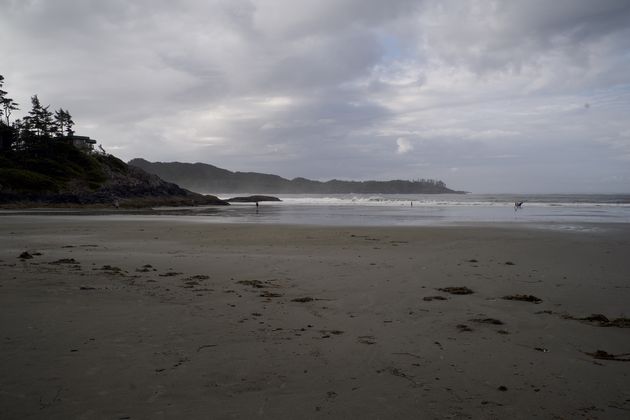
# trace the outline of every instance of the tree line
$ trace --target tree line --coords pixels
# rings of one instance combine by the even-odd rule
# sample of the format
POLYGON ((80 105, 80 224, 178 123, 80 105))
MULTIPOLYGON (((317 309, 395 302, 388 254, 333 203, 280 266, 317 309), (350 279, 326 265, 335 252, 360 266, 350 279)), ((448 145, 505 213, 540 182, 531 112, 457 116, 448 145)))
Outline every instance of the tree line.
POLYGON ((4 85, 4 77, 0 74, 0 105, 2 114, 0 120, 0 151, 28 149, 45 141, 74 136, 73 128, 74 122, 69 111, 62 108, 54 111, 49 110, 50 105, 43 106, 37 95, 31 96, 31 108, 26 117, 11 120, 12 113, 19 110, 19 104, 9 97, 7 92, 2 89, 4 85))

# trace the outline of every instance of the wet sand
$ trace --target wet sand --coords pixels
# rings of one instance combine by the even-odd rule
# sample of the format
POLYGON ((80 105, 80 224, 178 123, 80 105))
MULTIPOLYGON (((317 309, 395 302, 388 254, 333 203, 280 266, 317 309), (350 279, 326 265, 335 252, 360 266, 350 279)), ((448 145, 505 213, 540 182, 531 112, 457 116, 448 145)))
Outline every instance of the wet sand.
POLYGON ((190 419, 269 418, 315 419, 570 418, 623 419, 630 417, 630 257, 630 226, 600 225, 590 233, 503 227, 356 228, 186 223, 30 216, 5 216, 0 219, 0 419, 190 419))

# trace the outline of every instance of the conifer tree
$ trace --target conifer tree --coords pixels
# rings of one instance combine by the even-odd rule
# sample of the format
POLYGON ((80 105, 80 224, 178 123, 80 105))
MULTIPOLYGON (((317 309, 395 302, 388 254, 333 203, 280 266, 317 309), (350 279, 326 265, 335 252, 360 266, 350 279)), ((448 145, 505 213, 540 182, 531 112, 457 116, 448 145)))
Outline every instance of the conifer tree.
POLYGON ((52 113, 48 110, 49 106, 43 107, 40 102, 38 96, 34 95, 31 99, 32 104, 32 108, 29 112, 29 128, 35 132, 35 135, 43 137, 48 137, 52 132, 54 124, 52 113))
MULTIPOLYGON (((18 106, 19 104, 12 99, 7 97, 7 92, 1 89, 4 83, 4 77, 0 74, 0 106, 2 106, 4 115, 6 121, 6 125, 10 125, 10 116, 12 112, 19 109, 18 106)), ((1 119, 0 123, 2 123, 1 119)))
POLYGON ((4 114, 6 121, 6 125, 10 125, 10 117, 13 111, 19 110, 19 104, 14 101, 13 99, 9 98, 3 98, 2 103, 4 114))
POLYGON ((61 108, 55 112, 55 125, 57 130, 57 134, 63 136, 63 135, 70 136, 74 134, 72 127, 74 124, 72 117, 68 110, 64 110, 61 108))
POLYGON ((12 112, 18 109, 18 104, 10 98, 6 96, 7 92, 2 89, 4 82, 4 77, 0 74, 0 150, 10 150, 15 142, 17 141, 18 132, 16 128, 10 126, 10 116, 12 112), (4 119, 3 121, 2 114, 4 114, 4 119))
POLYGON ((75 133, 72 129, 75 123, 74 122, 71 115, 68 110, 64 110, 64 114, 66 126, 66 134, 67 136, 71 136, 75 133))
POLYGON ((0 77, 0 100, 3 104, 7 93, 6 91, 2 90, 2 87, 4 83, 4 78, 1 74, 0 77))
POLYGON ((31 109, 26 116, 21 119, 17 119, 11 124, 10 118, 13 112, 19 109, 19 104, 7 96, 7 92, 2 89, 5 78, 0 74, 0 149, 5 150, 15 149, 15 147, 28 149, 56 136, 71 136, 75 133, 72 129, 74 122, 69 111, 61 108, 54 112, 49 111, 50 105, 43 107, 37 95, 31 96, 31 109))
POLYGON ((64 111, 61 107, 60 109, 55 111, 54 117, 55 121, 55 131, 58 136, 63 136, 65 127, 66 126, 65 119, 65 115, 64 111))

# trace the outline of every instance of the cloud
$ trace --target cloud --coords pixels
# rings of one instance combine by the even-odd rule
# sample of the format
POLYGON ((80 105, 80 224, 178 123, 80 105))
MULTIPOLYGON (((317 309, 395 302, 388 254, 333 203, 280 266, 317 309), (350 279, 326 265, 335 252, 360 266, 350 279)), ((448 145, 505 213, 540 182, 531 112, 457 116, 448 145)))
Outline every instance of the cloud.
POLYGON ((413 146, 409 140, 404 138, 399 137, 396 141, 397 147, 397 153, 400 154, 405 154, 413 150, 413 146))
POLYGON ((498 191, 584 188, 584 179, 566 179, 565 172, 578 171, 586 178, 606 181, 588 183, 590 190, 629 191, 627 160, 630 104, 629 3, 624 0, 492 1, 463 2, 455 0, 329 0, 296 2, 291 0, 80 1, 0 0, 0 38, 12 41, 0 43, 5 89, 22 105, 36 92, 44 103, 71 109, 79 132, 94 137, 123 158, 143 157, 154 160, 203 161, 232 169, 266 171, 290 177, 379 179, 394 178, 441 178, 454 188, 476 191, 498 191))

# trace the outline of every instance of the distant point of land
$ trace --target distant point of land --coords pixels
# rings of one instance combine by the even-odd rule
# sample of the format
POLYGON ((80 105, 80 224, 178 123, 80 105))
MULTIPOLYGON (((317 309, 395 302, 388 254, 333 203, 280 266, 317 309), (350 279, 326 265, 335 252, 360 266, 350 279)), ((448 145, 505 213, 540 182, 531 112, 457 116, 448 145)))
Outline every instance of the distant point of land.
POLYGON ((449 189, 442 180, 424 179, 414 181, 402 180, 380 181, 349 181, 333 180, 325 182, 311 180, 304 178, 297 178, 290 180, 276 175, 252 172, 234 172, 204 163, 152 162, 138 158, 130 161, 128 165, 140 168, 163 179, 177 184, 192 191, 217 193, 242 192, 255 192, 275 194, 283 193, 288 194, 294 193, 303 194, 342 194, 346 193, 383 194, 421 194, 466 193, 449 189))

